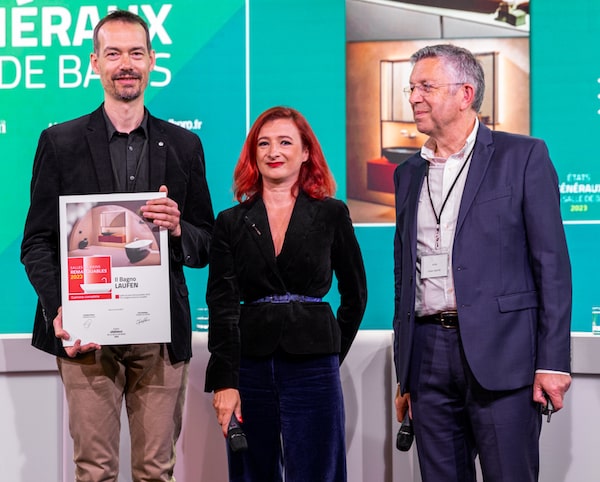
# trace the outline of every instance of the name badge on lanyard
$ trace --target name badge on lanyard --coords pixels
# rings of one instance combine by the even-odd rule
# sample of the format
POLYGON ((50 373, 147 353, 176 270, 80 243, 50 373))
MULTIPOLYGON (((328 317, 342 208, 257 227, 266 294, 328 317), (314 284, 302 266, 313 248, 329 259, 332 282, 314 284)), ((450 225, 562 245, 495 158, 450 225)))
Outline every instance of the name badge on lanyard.
POLYGON ((449 264, 448 253, 424 255, 421 258, 421 272, 420 270, 421 279, 445 277, 448 275, 448 270, 449 264))

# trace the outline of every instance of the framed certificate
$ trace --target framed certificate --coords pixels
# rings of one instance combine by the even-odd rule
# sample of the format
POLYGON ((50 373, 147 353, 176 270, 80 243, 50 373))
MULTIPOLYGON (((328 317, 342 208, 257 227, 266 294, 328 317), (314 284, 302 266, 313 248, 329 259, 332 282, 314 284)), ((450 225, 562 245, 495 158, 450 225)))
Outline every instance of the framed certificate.
POLYGON ((140 209, 148 200, 166 196, 164 192, 63 196, 59 198, 62 315, 64 328, 71 336, 70 341, 64 341, 64 346, 72 346, 78 338, 82 344, 93 342, 105 345, 170 342, 170 308, 168 231, 143 218, 140 209))

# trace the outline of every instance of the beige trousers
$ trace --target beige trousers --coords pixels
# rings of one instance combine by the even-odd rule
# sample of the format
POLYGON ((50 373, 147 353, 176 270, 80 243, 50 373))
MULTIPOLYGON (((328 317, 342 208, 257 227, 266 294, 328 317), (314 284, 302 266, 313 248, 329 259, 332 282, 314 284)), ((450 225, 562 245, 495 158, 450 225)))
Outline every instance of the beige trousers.
POLYGON ((131 458, 133 482, 174 482, 175 447, 181 428, 189 362, 170 363, 166 344, 145 344, 138 345, 108 346, 77 359, 57 358, 57 364, 64 385, 69 411, 69 429, 74 443, 75 481, 80 482, 105 482, 117 480, 119 471, 119 451, 121 411, 124 397, 131 439, 131 458))

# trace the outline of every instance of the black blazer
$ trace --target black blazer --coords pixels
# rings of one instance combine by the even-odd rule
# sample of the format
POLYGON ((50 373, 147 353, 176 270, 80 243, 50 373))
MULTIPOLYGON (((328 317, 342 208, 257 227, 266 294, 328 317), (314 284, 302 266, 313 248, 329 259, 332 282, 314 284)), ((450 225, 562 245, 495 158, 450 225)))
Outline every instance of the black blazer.
MULTIPOLYGON (((29 278, 38 296, 38 303, 34 323, 32 343, 37 348, 59 356, 66 356, 61 341, 55 337, 52 322, 61 303, 58 199, 60 195, 112 193, 115 189, 109 151, 108 135, 101 107, 90 114, 46 129, 41 134, 34 160, 29 211, 26 220, 21 250, 21 258, 29 278)), ((189 131, 149 115, 148 121, 150 177, 150 191, 157 191, 163 183, 169 188, 168 196, 177 202, 181 215, 181 238, 170 238, 171 342, 169 349, 173 362, 191 358, 191 320, 187 289, 182 266, 201 267, 206 265, 214 217, 205 174, 204 156, 200 139, 189 131)))
POLYGON ((205 391, 238 387, 240 356, 267 356, 279 348, 290 354, 340 354, 340 362, 345 357, 358 330, 366 305, 367 291, 363 261, 346 204, 336 199, 315 200, 301 193, 296 201, 281 253, 275 257, 265 206, 260 196, 220 213, 217 218, 211 245, 207 297, 209 312, 209 348, 211 355, 207 370, 205 391), (265 296, 288 293, 323 298, 331 288, 333 271, 337 277, 340 304, 335 317, 328 302, 251 303, 265 296))

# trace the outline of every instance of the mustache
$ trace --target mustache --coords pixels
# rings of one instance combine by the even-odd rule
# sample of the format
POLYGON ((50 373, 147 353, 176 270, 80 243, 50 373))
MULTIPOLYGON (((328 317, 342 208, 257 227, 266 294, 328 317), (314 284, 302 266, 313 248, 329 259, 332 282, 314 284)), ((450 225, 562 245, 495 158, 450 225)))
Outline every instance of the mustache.
POLYGON ((141 79, 142 76, 138 73, 133 70, 125 69, 123 69, 118 72, 112 76, 112 80, 117 80, 123 78, 128 78, 141 79))

